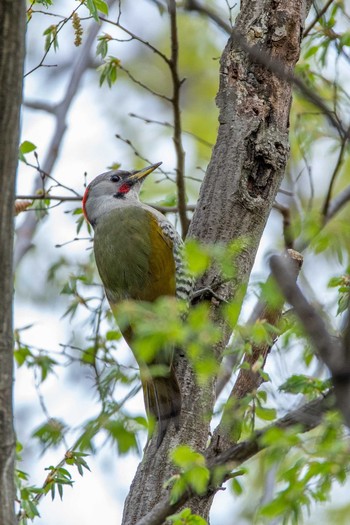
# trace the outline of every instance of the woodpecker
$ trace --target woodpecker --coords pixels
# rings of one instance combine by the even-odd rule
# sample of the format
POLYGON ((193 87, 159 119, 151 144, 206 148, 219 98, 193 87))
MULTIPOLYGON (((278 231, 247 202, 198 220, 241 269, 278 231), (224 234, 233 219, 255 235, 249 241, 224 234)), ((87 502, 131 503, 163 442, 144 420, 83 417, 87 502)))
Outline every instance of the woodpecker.
MULTIPOLYGON (((152 302, 163 296, 173 296, 188 301, 192 288, 193 282, 187 270, 182 254, 183 242, 176 230, 163 214, 139 200, 139 193, 143 182, 148 175, 161 165, 160 161, 139 171, 112 170, 98 176, 87 186, 83 199, 83 210, 85 217, 94 229, 94 251, 97 267, 111 308, 118 324, 118 304, 122 301, 128 299, 152 302)), ((165 365, 167 372, 164 376, 153 377, 148 373, 142 373, 148 366, 139 360, 146 412, 154 417, 158 423, 157 446, 159 447, 171 421, 178 427, 181 408, 181 395, 173 364, 173 350, 163 349, 149 365, 156 364, 165 365)), ((132 328, 120 326, 123 336, 132 350, 133 344, 132 328)))

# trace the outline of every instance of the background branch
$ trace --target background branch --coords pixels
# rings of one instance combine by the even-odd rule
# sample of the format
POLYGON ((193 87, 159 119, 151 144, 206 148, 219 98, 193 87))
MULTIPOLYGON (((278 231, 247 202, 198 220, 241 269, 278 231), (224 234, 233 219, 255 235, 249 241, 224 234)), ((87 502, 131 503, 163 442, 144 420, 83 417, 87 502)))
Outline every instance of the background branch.
MULTIPOLYGON (((87 36, 75 61, 72 65, 72 74, 70 79, 64 96, 62 100, 56 107, 55 118, 56 116, 55 128, 47 153, 42 169, 46 173, 52 172, 59 153, 63 137, 66 130, 66 120, 69 109, 75 96, 84 73, 89 67, 91 50, 101 26, 97 22, 93 21, 90 26, 88 31, 87 36)), ((38 218, 33 214, 29 214, 26 219, 17 230, 16 240, 14 254, 14 267, 16 267, 30 248, 32 244, 32 240, 38 223, 38 218)), ((34 194, 42 188, 42 179, 39 174, 35 181, 32 193, 34 194)), ((112 5, 114 0, 108 0, 107 4, 112 5)))
POLYGON ((286 299, 293 307, 295 312, 299 319, 301 324, 323 362, 327 365, 331 373, 334 386, 335 394, 338 406, 344 417, 346 424, 350 427, 350 357, 349 352, 344 343, 341 339, 330 335, 323 320, 312 306, 308 302, 295 282, 292 275, 292 270, 288 260, 284 260, 278 256, 273 256, 270 260, 271 269, 276 280, 282 292, 286 299))
POLYGON ((335 0, 328 0, 322 9, 318 12, 317 13, 314 19, 304 31, 303 35, 303 39, 304 38, 309 35, 310 32, 316 24, 326 12, 331 5, 334 1, 335 0))
POLYGON ((185 155, 182 143, 181 115, 180 104, 180 93, 182 82, 179 76, 178 69, 178 45, 179 47, 177 29, 176 0, 168 0, 168 8, 170 19, 171 45, 171 58, 169 66, 172 78, 173 88, 172 102, 174 121, 174 130, 173 139, 175 147, 177 164, 176 169, 177 202, 179 210, 179 216, 182 232, 182 236, 186 237, 189 225, 189 220, 186 211, 186 207, 185 170, 185 155))
MULTIPOLYGON (((213 433, 213 441, 217 440, 220 441, 220 448, 226 449, 232 441, 232 435, 237 442, 239 434, 239 430, 234 430, 238 423, 232 415, 233 411, 237 411, 240 402, 246 395, 255 392, 263 382, 262 372, 264 368, 268 354, 278 338, 278 324, 281 318, 284 301, 282 298, 270 305, 266 296, 274 281, 271 274, 265 285, 265 294, 263 293, 258 302, 260 312, 255 322, 266 323, 269 325, 269 339, 260 343, 252 342, 250 350, 244 356, 243 363, 224 409, 220 423, 213 433), (274 334, 271 333, 272 326, 276 329, 274 334)), ((290 264, 291 270, 291 278, 295 282, 299 274, 303 261, 303 257, 297 252, 293 250, 288 250, 285 257, 290 264)))
POLYGON ((230 34, 233 28, 224 20, 212 9, 208 6, 202 4, 196 0, 186 0, 183 7, 185 10, 192 11, 196 11, 202 15, 207 17, 214 22, 217 26, 223 30, 228 34, 230 34))

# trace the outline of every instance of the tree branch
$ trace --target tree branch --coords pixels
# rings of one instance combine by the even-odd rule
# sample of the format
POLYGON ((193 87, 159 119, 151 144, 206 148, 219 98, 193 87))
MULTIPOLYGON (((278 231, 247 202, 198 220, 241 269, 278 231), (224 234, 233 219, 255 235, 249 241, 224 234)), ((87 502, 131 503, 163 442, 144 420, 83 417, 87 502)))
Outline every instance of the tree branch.
MULTIPOLYGON (((257 322, 266 323, 271 327, 276 327, 275 335, 270 334, 270 339, 260 343, 253 342, 250 351, 244 356, 243 363, 224 409, 220 423, 214 432, 213 437, 214 442, 220 436, 220 448, 225 450, 232 441, 231 435, 235 435, 236 442, 238 438, 238 432, 233 431, 233 427, 238 425, 232 415, 232 411, 237 409, 237 406, 246 395, 253 392, 258 389, 263 382, 261 372, 264 368, 268 354, 278 338, 277 326, 281 317, 284 301, 282 298, 272 305, 268 303, 268 300, 262 295, 259 300, 260 312, 257 322)), ((303 263, 303 257, 297 252, 293 250, 288 250, 284 257, 290 265, 291 269, 291 279, 295 282, 298 276, 303 263)), ((273 283, 274 279, 271 274, 266 283, 267 287, 271 287, 273 283)))
POLYGON ((328 210, 325 223, 332 219, 345 204, 349 202, 350 198, 350 186, 346 188, 335 197, 334 196, 333 200, 329 203, 328 210))
POLYGON ((13 276, 13 250, 14 228, 13 215, 16 173, 18 161, 19 128, 20 120, 20 108, 22 99, 23 77, 23 68, 25 48, 25 32, 26 10, 25 1, 12 1, 0 2, 0 165, 1 180, 0 203, 0 265, 1 269, 0 278, 1 301, 0 316, 0 524, 5 525, 13 525, 15 521, 14 503, 15 499, 14 473, 16 454, 16 439, 13 426, 13 276))
POLYGON ((325 221, 326 219, 331 199, 333 189, 336 179, 344 160, 345 148, 348 141, 349 129, 345 137, 342 138, 338 156, 337 161, 332 174, 323 207, 322 208, 322 214, 325 221))
MULTIPOLYGON (((51 173, 58 156, 63 137, 66 130, 66 118, 72 102, 78 90, 78 86, 84 73, 89 66, 91 48, 101 27, 95 20, 90 26, 87 37, 83 44, 75 62, 72 67, 72 74, 62 101, 57 105, 55 129, 48 150, 43 166, 43 172, 47 173, 51 173)), ((39 221, 34 214, 30 214, 22 225, 17 230, 17 234, 14 253, 14 266, 16 267, 32 245, 32 239, 39 221)), ((42 178, 38 176, 34 184, 33 193, 42 188, 42 178)), ((111 5, 115 0, 108 0, 107 4, 111 5)))
MULTIPOLYGON (((21 201, 30 201, 50 199, 51 200, 63 202, 81 202, 83 197, 79 195, 77 196, 62 196, 52 195, 47 192, 42 194, 30 195, 17 195, 14 199, 21 201)), ((166 206, 158 205, 155 203, 145 203, 163 213, 178 213, 179 211, 178 206, 166 206)), ((191 204, 186 205, 186 211, 194 211, 196 206, 197 205, 191 204)))
MULTIPOLYGON (((318 426, 322 421, 324 414, 328 411, 334 408, 334 399, 331 392, 330 393, 317 399, 312 401, 297 409, 288 413, 273 424, 261 430, 254 433, 251 438, 233 446, 224 452, 214 457, 212 456, 207 459, 207 466, 210 470, 212 476, 218 466, 223 467, 227 466, 227 473, 232 471, 232 463, 235 468, 255 455, 263 449, 262 439, 267 432, 273 428, 287 429, 296 426, 302 426, 301 432, 307 432, 318 426)), ((188 491, 175 503, 171 504, 168 497, 164 497, 153 508, 148 514, 138 521, 135 525, 162 525, 167 517, 175 512, 189 500, 195 496, 192 491, 188 491)), ((208 492, 200 498, 206 499, 209 495, 218 490, 218 487, 209 486, 208 492)))
POLYGON ((185 10, 192 11, 196 11, 212 20, 215 24, 223 30, 229 35, 232 31, 232 27, 219 16, 214 10, 207 6, 202 5, 196 0, 186 0, 183 7, 185 10))
MULTIPOLYGON (((337 404, 344 417, 346 424, 350 427, 350 354, 344 341, 330 335, 322 318, 318 315, 316 311, 308 302, 292 278, 290 265, 287 261, 278 256, 273 256, 270 260, 271 269, 276 280, 287 301, 292 305, 304 329, 322 360, 327 366, 331 372, 337 404)), ((345 343, 349 342, 345 339, 345 343)), ((349 328, 346 333, 349 333, 349 328)))
POLYGON ((304 31, 303 36, 304 39, 310 32, 323 15, 324 15, 330 6, 334 1, 335 0, 328 0, 322 9, 319 11, 314 19, 304 31))
POLYGON ((181 114, 180 107, 180 91, 182 83, 179 76, 178 69, 178 37, 177 33, 176 0, 168 0, 168 8, 170 19, 171 41, 171 58, 169 66, 172 78, 173 86, 172 104, 174 120, 174 130, 173 139, 175 147, 177 163, 176 170, 177 202, 178 200, 179 215, 183 237, 186 237, 189 225, 189 220, 186 211, 186 194, 184 174, 185 174, 185 155, 182 143, 181 114))

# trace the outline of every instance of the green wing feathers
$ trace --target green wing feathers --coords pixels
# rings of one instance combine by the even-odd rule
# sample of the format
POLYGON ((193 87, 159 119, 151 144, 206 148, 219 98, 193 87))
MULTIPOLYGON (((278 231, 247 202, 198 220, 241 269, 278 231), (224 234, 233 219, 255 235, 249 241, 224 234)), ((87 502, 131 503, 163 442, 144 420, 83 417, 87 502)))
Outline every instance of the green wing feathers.
MULTIPOLYGON (((115 317, 118 323, 118 303, 125 299, 131 299, 152 302, 163 296, 176 296, 176 269, 173 238, 167 234, 155 215, 139 206, 131 206, 123 209, 114 209, 100 219, 95 228, 94 251, 97 265, 106 293, 115 317)), ((172 364, 173 352, 161 350, 152 363, 143 363, 138 359, 141 372, 146 411, 154 417, 158 423, 157 445, 159 448, 171 420, 178 429, 181 409, 181 394, 172 364), (162 376, 152 377, 151 373, 152 365, 163 365, 166 373, 162 376)), ((131 349, 133 349, 133 338, 132 327, 123 327, 123 334, 131 349)))

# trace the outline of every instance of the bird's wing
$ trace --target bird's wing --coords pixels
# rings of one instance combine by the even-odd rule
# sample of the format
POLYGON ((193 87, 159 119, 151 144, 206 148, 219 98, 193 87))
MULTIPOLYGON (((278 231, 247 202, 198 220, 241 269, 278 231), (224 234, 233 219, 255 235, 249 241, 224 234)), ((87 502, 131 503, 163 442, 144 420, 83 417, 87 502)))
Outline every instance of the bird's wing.
POLYGON ((150 212, 146 211, 149 215, 149 221, 147 221, 150 226, 149 231, 150 249, 147 282, 147 286, 140 290, 139 299, 147 301, 154 301, 159 297, 168 295, 175 296, 176 292, 176 270, 173 252, 173 243, 170 237, 165 234, 161 226, 157 217, 150 212))
POLYGON ((170 240, 172 248, 176 271, 176 297, 185 301, 189 301, 194 285, 194 280, 189 271, 184 254, 184 244, 180 236, 174 227, 168 221, 164 220, 159 223, 163 234, 165 238, 170 240))

